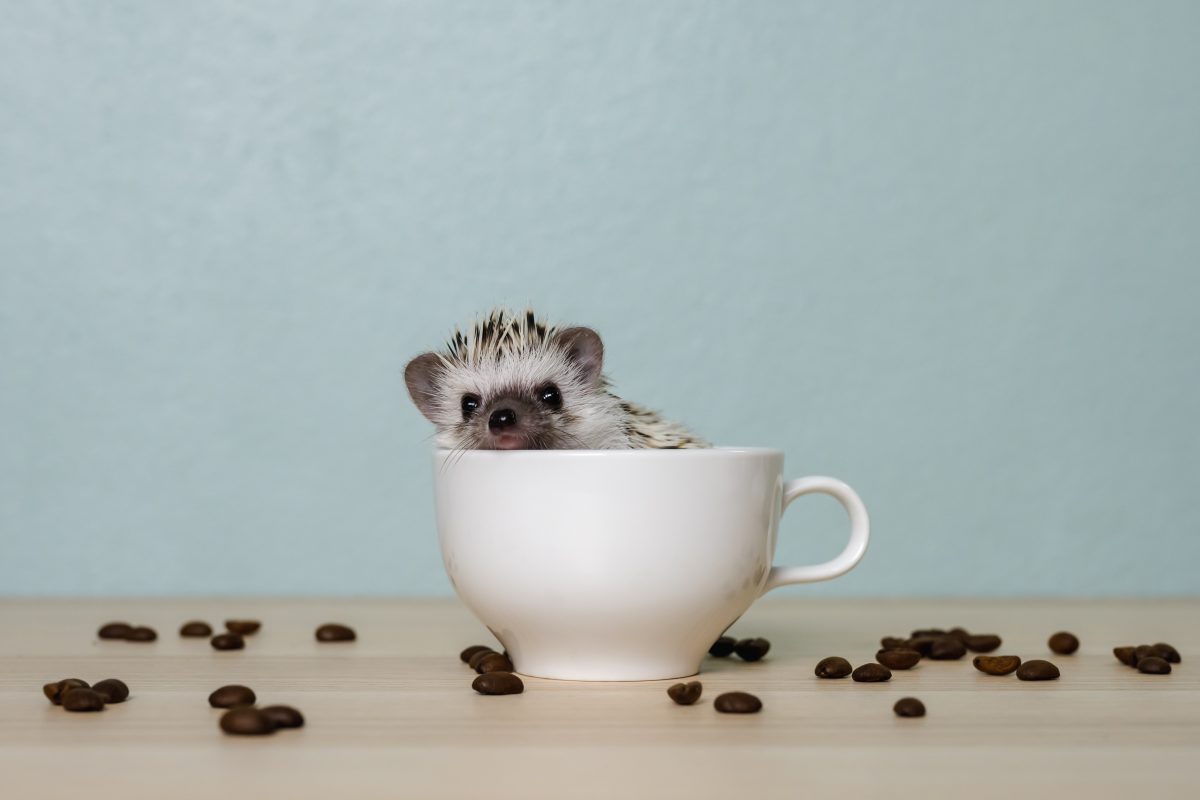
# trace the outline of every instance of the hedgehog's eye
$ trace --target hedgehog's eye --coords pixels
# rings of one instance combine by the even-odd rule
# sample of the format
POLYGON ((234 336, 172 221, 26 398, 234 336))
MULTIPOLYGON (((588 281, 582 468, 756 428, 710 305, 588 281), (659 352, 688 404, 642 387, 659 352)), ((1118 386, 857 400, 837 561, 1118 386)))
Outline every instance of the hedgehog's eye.
POLYGON ((479 396, 472 394, 466 394, 462 397, 461 404, 462 412, 464 419, 468 419, 477 411, 481 404, 481 400, 479 396))
POLYGON ((539 401, 543 404, 552 409, 556 410, 562 408, 562 398, 559 389, 554 384, 549 384, 538 390, 537 395, 539 401))

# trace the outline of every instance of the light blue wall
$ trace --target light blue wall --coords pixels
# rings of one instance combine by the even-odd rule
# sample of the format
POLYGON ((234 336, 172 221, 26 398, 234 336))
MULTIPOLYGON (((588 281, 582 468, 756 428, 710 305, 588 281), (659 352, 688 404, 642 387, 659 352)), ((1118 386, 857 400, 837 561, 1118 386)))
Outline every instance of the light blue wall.
MULTIPOLYGON (((1200 424, 1200 4, 1192 2, 628 2, 0 2, 0 593, 446 593, 431 512, 427 425, 406 400, 402 363, 493 303, 532 304, 559 320, 596 326, 608 342, 609 370, 622 394, 667 410, 718 442, 785 448, 791 473, 831 473, 856 485, 872 509, 876 539, 861 569, 839 582, 800 591, 854 594, 1159 594, 1200 592, 1200 424)), ((844 523, 832 501, 806 498, 782 532, 781 560, 814 560, 836 550, 844 523)))

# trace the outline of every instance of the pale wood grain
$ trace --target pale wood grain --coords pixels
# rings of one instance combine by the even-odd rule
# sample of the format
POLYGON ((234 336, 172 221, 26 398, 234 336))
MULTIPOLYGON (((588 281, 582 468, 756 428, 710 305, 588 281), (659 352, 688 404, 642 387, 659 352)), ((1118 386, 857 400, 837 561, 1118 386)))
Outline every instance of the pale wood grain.
POLYGON ((458 603, 439 600, 0 600, 0 794, 7 798, 124 797, 180 798, 252 795, 300 797, 529 797, 793 797, 823 791, 835 797, 888 792, 890 797, 937 797, 958 789, 980 798, 1007 795, 1196 797, 1200 794, 1200 679, 1192 661, 1200 655, 1200 601, 838 601, 789 598, 763 601, 734 626, 734 634, 766 636, 774 645, 763 663, 708 659, 701 676, 706 694, 697 707, 677 707, 664 695, 668 682, 586 684, 527 679, 525 695, 481 698, 468 688, 474 675, 456 659, 460 648, 490 638, 458 603), (955 624, 1005 637, 1001 652, 1052 659, 1064 673, 1059 681, 1037 684, 979 675, 968 662, 929 662, 882 685, 817 680, 811 670, 820 657, 837 654, 857 664, 871 659, 881 636, 955 624), (294 704, 308 719, 307 727, 256 740, 222 736, 205 698, 212 689, 231 681, 252 685, 262 701, 294 704), (121 677, 132 687, 131 701, 96 714, 69 714, 45 702, 40 684, 63 677, 121 677), (178 638, 179 624, 195 617, 217 624, 232 616, 262 618, 264 626, 243 652, 217 653, 204 641, 178 638), (1171 641, 1185 656, 1170 677, 1144 676, 1120 665, 1110 653, 1113 645, 1171 641), (98 641, 94 630, 110 618, 155 626, 161 638, 153 644, 98 641), (713 712, 711 698, 732 688, 755 692, 765 701, 762 714, 738 718, 713 712), (344 621, 360 632, 354 644, 318 644, 312 637, 316 625, 344 621), (1054 656, 1045 648, 1048 635, 1062 628, 1079 634, 1084 646, 1075 656, 1054 656), (896 719, 890 705, 905 694, 923 698, 930 715, 917 721, 896 719))

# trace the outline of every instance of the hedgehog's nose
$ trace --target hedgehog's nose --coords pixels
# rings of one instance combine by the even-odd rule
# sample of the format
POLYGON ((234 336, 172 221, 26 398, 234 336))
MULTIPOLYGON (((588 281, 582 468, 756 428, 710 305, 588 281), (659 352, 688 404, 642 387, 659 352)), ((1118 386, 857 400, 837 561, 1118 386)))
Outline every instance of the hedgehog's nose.
POLYGON ((489 422, 489 429, 494 432, 506 429, 515 425, 517 421, 517 415, 512 409, 500 409, 495 411, 490 415, 489 422))

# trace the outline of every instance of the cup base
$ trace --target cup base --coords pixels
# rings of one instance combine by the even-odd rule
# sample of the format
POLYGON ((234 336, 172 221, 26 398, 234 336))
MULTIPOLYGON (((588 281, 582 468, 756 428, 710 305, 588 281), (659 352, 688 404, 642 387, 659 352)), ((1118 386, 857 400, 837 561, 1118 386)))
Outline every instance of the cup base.
POLYGON ((615 666, 605 667, 583 667, 567 665, 535 665, 523 663, 518 660, 514 662, 515 670, 519 675, 542 679, 575 682, 648 682, 691 678, 700 674, 699 665, 672 665, 650 666, 645 665, 622 667, 615 666))

